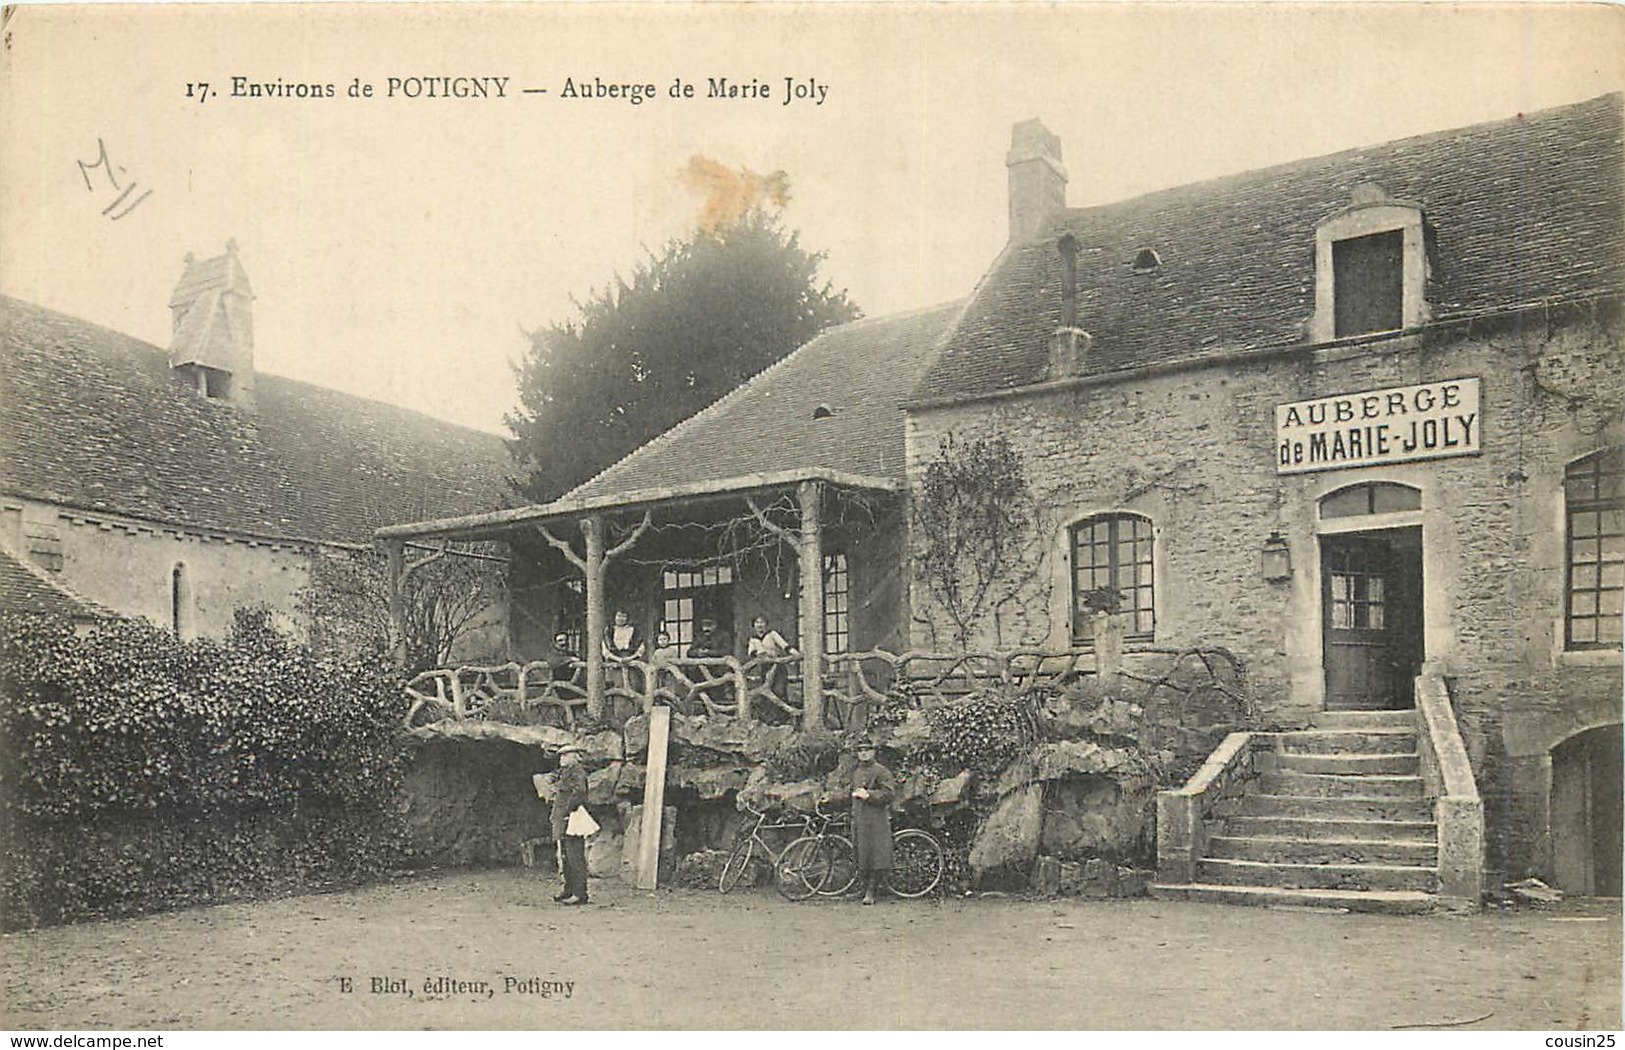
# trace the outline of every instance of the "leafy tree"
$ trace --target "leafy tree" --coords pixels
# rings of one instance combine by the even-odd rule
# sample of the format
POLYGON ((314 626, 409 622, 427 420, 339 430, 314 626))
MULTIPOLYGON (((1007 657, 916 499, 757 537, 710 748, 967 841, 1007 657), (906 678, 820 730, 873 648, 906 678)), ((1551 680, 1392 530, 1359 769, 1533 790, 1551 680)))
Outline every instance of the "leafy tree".
MULTIPOLYGON (((541 502, 558 496, 712 402, 830 326, 856 319, 862 311, 817 275, 825 254, 802 249, 796 233, 784 231, 777 210, 757 204, 684 240, 675 240, 578 306, 575 318, 532 332, 530 350, 517 368, 521 407, 507 417, 519 463, 528 476, 519 482, 526 497, 541 502)), ((784 200, 782 175, 775 177, 766 201, 784 200)))
POLYGON ((1031 574, 1011 572, 1035 537, 1032 521, 1036 512, 1021 456, 1007 438, 999 437, 959 443, 951 434, 941 442, 937 457, 928 464, 914 504, 917 573, 934 603, 951 621, 955 643, 965 651, 982 618, 1014 599, 1031 574))

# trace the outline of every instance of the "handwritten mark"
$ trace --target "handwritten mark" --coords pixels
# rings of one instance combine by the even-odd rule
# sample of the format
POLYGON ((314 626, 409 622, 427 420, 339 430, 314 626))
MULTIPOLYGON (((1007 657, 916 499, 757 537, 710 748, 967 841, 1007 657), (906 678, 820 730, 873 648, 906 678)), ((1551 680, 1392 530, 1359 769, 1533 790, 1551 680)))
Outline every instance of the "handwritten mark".
POLYGON ((131 195, 137 190, 140 183, 133 181, 127 186, 121 186, 118 175, 127 173, 127 169, 122 166, 115 166, 109 156, 103 139, 97 138, 98 154, 94 162, 75 161, 88 192, 96 193, 97 187, 92 183, 91 173, 100 170, 111 190, 117 192, 117 196, 100 213, 115 221, 125 217, 154 192, 150 189, 130 200, 131 195))

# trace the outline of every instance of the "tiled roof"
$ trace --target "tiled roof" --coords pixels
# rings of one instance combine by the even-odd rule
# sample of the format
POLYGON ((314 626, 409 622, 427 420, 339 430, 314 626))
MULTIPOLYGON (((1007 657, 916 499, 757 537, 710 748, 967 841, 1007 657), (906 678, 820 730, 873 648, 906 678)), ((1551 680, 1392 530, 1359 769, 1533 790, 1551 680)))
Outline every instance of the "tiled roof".
POLYGON ((1317 223, 1350 204, 1353 189, 1368 181, 1423 207, 1431 269, 1425 296, 1437 321, 1583 294, 1618 291, 1625 252, 1621 95, 1617 94, 1507 120, 1401 140, 1157 192, 1110 205, 1066 210, 1038 242, 1009 247, 982 283, 938 362, 915 393, 920 400, 975 396, 1044 380, 1051 333, 1061 324, 1059 238, 1069 233, 1077 240, 1078 324, 1094 336, 1084 374, 1235 351, 1307 342, 1307 322, 1314 310, 1314 243, 1317 223), (1162 265, 1153 273, 1135 273, 1132 264, 1144 248, 1155 250, 1162 265))
POLYGON ((567 501, 663 487, 722 481, 743 476, 815 468, 901 481, 905 478, 903 414, 899 406, 934 359, 941 341, 963 304, 955 303, 888 317, 862 320, 829 329, 698 414, 661 435, 563 497, 567 501))
POLYGON ((254 411, 202 397, 171 373, 164 350, 123 334, 7 297, 0 301, 0 491, 159 521, 259 536, 366 543, 379 526, 431 517, 491 510, 507 504, 509 458, 504 439, 403 409, 285 378, 259 373, 254 411))
POLYGON ((119 614, 74 592, 47 572, 8 550, 0 547, 0 608, 10 612, 40 614, 78 619, 116 619, 119 614))

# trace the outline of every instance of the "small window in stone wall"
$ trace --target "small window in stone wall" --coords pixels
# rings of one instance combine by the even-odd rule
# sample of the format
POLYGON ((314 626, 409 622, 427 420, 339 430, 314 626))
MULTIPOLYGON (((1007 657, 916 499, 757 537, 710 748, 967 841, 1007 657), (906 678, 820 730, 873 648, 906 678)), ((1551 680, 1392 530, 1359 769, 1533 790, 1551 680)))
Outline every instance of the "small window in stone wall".
POLYGON ((1396 330, 1403 327, 1403 230, 1378 233, 1333 242, 1335 337, 1340 338, 1396 330))
POLYGON ((63 569, 64 560, 60 530, 55 524, 32 522, 24 526, 26 548, 30 560, 48 571, 59 572, 63 569))
POLYGON ((1625 446, 1601 451, 1571 463, 1565 471, 1566 551, 1565 643, 1568 649, 1621 648, 1622 632, 1622 600, 1625 596, 1625 446))
POLYGON ((1072 527, 1072 581, 1073 643, 1088 644, 1093 642, 1094 612, 1089 603, 1090 596, 1104 592, 1116 594, 1120 611, 1129 616, 1127 637, 1140 640, 1151 640, 1155 626, 1153 582, 1153 531, 1150 519, 1130 514, 1109 514, 1088 518, 1072 527))

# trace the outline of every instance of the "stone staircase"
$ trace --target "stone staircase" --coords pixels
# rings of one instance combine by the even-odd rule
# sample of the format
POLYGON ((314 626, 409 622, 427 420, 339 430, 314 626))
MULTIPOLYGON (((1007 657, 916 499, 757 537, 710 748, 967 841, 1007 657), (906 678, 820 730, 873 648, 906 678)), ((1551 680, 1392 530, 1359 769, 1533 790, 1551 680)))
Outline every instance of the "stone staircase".
POLYGON ((1345 908, 1355 911, 1407 914, 1432 911, 1440 885, 1438 833, 1420 769, 1414 711, 1328 712, 1309 730, 1259 735, 1255 772, 1238 797, 1225 800, 1206 825, 1205 844, 1195 862, 1192 882, 1153 884, 1155 897, 1247 904, 1283 904, 1345 908))

